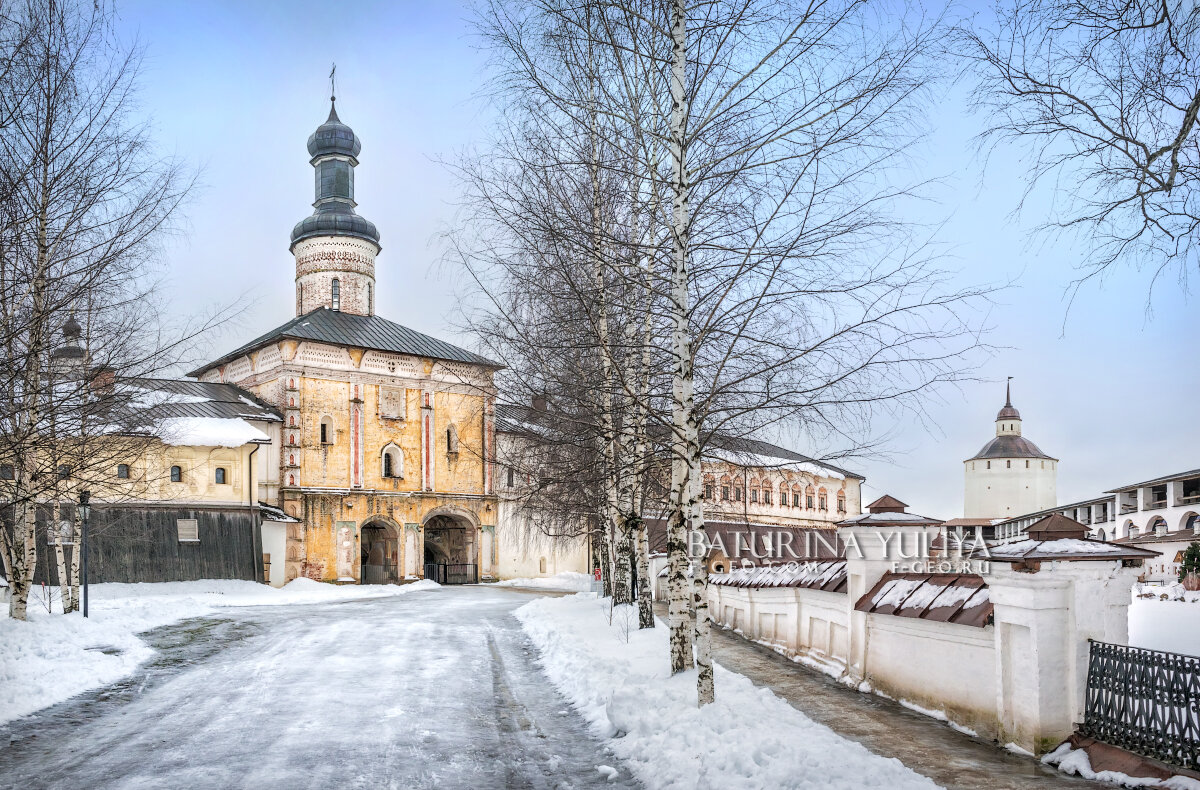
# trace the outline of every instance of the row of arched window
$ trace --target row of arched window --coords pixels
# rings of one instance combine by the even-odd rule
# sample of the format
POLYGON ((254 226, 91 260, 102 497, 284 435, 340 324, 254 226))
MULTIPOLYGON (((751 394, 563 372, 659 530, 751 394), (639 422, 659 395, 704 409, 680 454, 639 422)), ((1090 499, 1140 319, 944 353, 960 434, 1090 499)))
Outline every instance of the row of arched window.
MULTIPOLYGON (((753 478, 743 485, 743 480, 722 476, 719 481, 712 474, 704 477, 704 497, 707 501, 741 503, 747 500, 750 505, 775 506, 776 487, 770 480, 753 478)), ((829 511, 829 496, 826 488, 783 481, 778 486, 778 506, 785 508, 796 508, 823 511, 829 511)), ((844 489, 836 491, 836 505, 838 513, 846 513, 846 495, 844 489)))

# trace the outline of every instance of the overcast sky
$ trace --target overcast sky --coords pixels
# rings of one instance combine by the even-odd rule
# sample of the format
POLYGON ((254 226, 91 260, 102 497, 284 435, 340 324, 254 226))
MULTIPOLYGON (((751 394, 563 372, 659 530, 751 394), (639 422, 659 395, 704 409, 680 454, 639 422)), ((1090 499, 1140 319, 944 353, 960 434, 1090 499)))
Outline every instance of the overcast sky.
MULTIPOLYGON (((380 227, 383 250, 377 261, 378 313, 415 329, 454 341, 455 283, 438 265, 437 235, 454 218, 454 183, 437 160, 482 139, 488 113, 473 96, 484 75, 463 7, 453 2, 226 2, 180 3, 143 0, 122 5, 122 27, 148 48, 140 96, 163 147, 201 168, 201 186, 186 212, 185 231, 168 245, 168 299, 183 314, 245 298, 254 301, 237 326, 212 340, 210 351, 223 352, 293 316, 294 262, 287 249, 291 227, 311 211, 313 177, 305 147, 307 136, 327 117, 329 63, 338 62, 338 114, 364 141, 355 183, 359 212, 380 227)), ((971 142, 981 122, 966 111, 962 89, 947 89, 931 111, 933 134, 917 154, 930 175, 944 176, 938 212, 950 218, 938 238, 949 247, 963 282, 1013 282, 989 317, 990 341, 1001 348, 979 373, 986 381, 947 391, 930 407, 936 426, 895 425, 891 456, 853 464, 866 478, 864 498, 891 493, 920 513, 947 518, 962 515, 962 463, 992 437, 1006 376, 1014 376, 1014 403, 1023 414, 1026 436, 1060 461, 1059 503, 1086 498, 1118 485, 1200 466, 1196 310, 1172 280, 1158 284, 1152 318, 1146 316, 1147 279, 1136 272, 1122 272, 1083 292, 1068 315, 1065 298, 1080 257, 1069 243, 1030 242, 1029 231, 1049 197, 1038 193, 1021 218, 1012 215, 1023 189, 1021 160, 1014 153, 999 151, 984 168, 971 142)))

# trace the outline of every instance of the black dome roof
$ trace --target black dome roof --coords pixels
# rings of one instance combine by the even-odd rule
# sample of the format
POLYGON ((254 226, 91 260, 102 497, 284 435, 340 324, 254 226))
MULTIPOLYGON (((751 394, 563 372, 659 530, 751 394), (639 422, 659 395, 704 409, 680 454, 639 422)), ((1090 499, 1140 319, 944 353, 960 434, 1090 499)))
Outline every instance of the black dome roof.
POLYGON ((335 106, 331 103, 331 109, 328 119, 308 138, 307 149, 313 159, 328 155, 344 155, 356 159, 361 150, 361 142, 350 127, 341 122, 337 115, 335 106))
POLYGON ((365 239, 379 246, 380 235, 374 223, 355 213, 347 204, 339 202, 328 202, 320 205, 315 212, 295 225, 291 234, 291 245, 311 236, 350 236, 365 239))
POLYGON ((996 420, 1001 420, 1012 419, 1019 420, 1021 419, 1019 411, 1010 404, 1006 404, 997 414, 996 420))
POLYGON ((1057 460, 1041 451, 1033 442, 1023 437, 1014 435, 1004 435, 993 438, 974 456, 966 460, 1021 458, 1036 458, 1052 460, 1057 460))

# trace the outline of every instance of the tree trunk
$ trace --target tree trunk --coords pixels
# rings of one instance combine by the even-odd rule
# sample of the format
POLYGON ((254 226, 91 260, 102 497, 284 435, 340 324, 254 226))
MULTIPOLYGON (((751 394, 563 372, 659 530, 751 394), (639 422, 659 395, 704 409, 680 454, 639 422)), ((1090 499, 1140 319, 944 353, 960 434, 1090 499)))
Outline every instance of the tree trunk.
POLYGON ((36 520, 36 507, 30 503, 22 502, 18 504, 14 520, 14 533, 9 553, 10 615, 14 620, 27 620, 27 606, 37 559, 35 538, 36 520))
POLYGON ((655 628, 655 620, 653 610, 653 581, 650 577, 648 531, 644 521, 638 517, 635 532, 635 541, 638 593, 639 629, 655 628))
POLYGON ((63 613, 67 614, 73 611, 71 595, 71 589, 62 537, 55 530, 54 544, 57 578, 59 585, 60 597, 63 613))
POLYGON ((708 593, 707 549, 708 543, 704 525, 704 518, 699 497, 700 458, 698 453, 692 460, 692 500, 696 505, 692 528, 705 536, 703 543, 691 542, 697 549, 693 562, 693 598, 692 605, 695 624, 695 658, 698 671, 697 682, 697 699, 700 706, 713 703, 715 694, 711 653, 711 632, 708 593))
POLYGON ((687 543, 691 517, 690 446, 698 441, 694 419, 694 389, 690 332, 689 257, 688 244, 689 214, 684 132, 688 111, 684 82, 686 77, 686 13, 684 0, 673 0, 671 28, 673 56, 670 83, 672 106, 670 121, 670 154, 672 161, 672 268, 669 307, 673 318, 672 345, 672 496, 673 502, 667 537, 668 569, 668 613, 671 671, 676 673, 693 668, 692 627, 689 602, 687 573, 689 562, 687 543))

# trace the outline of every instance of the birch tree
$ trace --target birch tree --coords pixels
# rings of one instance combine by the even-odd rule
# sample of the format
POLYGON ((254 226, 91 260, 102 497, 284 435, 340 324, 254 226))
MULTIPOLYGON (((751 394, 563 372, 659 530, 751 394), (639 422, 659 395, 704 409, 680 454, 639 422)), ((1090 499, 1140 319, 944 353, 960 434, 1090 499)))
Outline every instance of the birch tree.
MULTIPOLYGON (((130 381, 156 375, 180 360, 180 348, 213 321, 167 323, 154 317, 167 314, 156 298, 154 275, 160 241, 191 185, 179 162, 155 156, 145 123, 139 119, 132 100, 140 56, 138 49, 120 44, 112 31, 109 5, 70 1, 15 5, 6 21, 24 32, 8 39, 19 44, 4 53, 5 80, 0 81, 0 304, 0 492, 4 505, 4 569, 11 586, 10 615, 23 620, 37 562, 36 533, 39 509, 52 527, 64 518, 73 524, 74 502, 82 490, 112 488, 118 464, 143 455, 155 430, 130 381)), ((78 551, 57 564, 67 606, 75 607, 78 551)))

